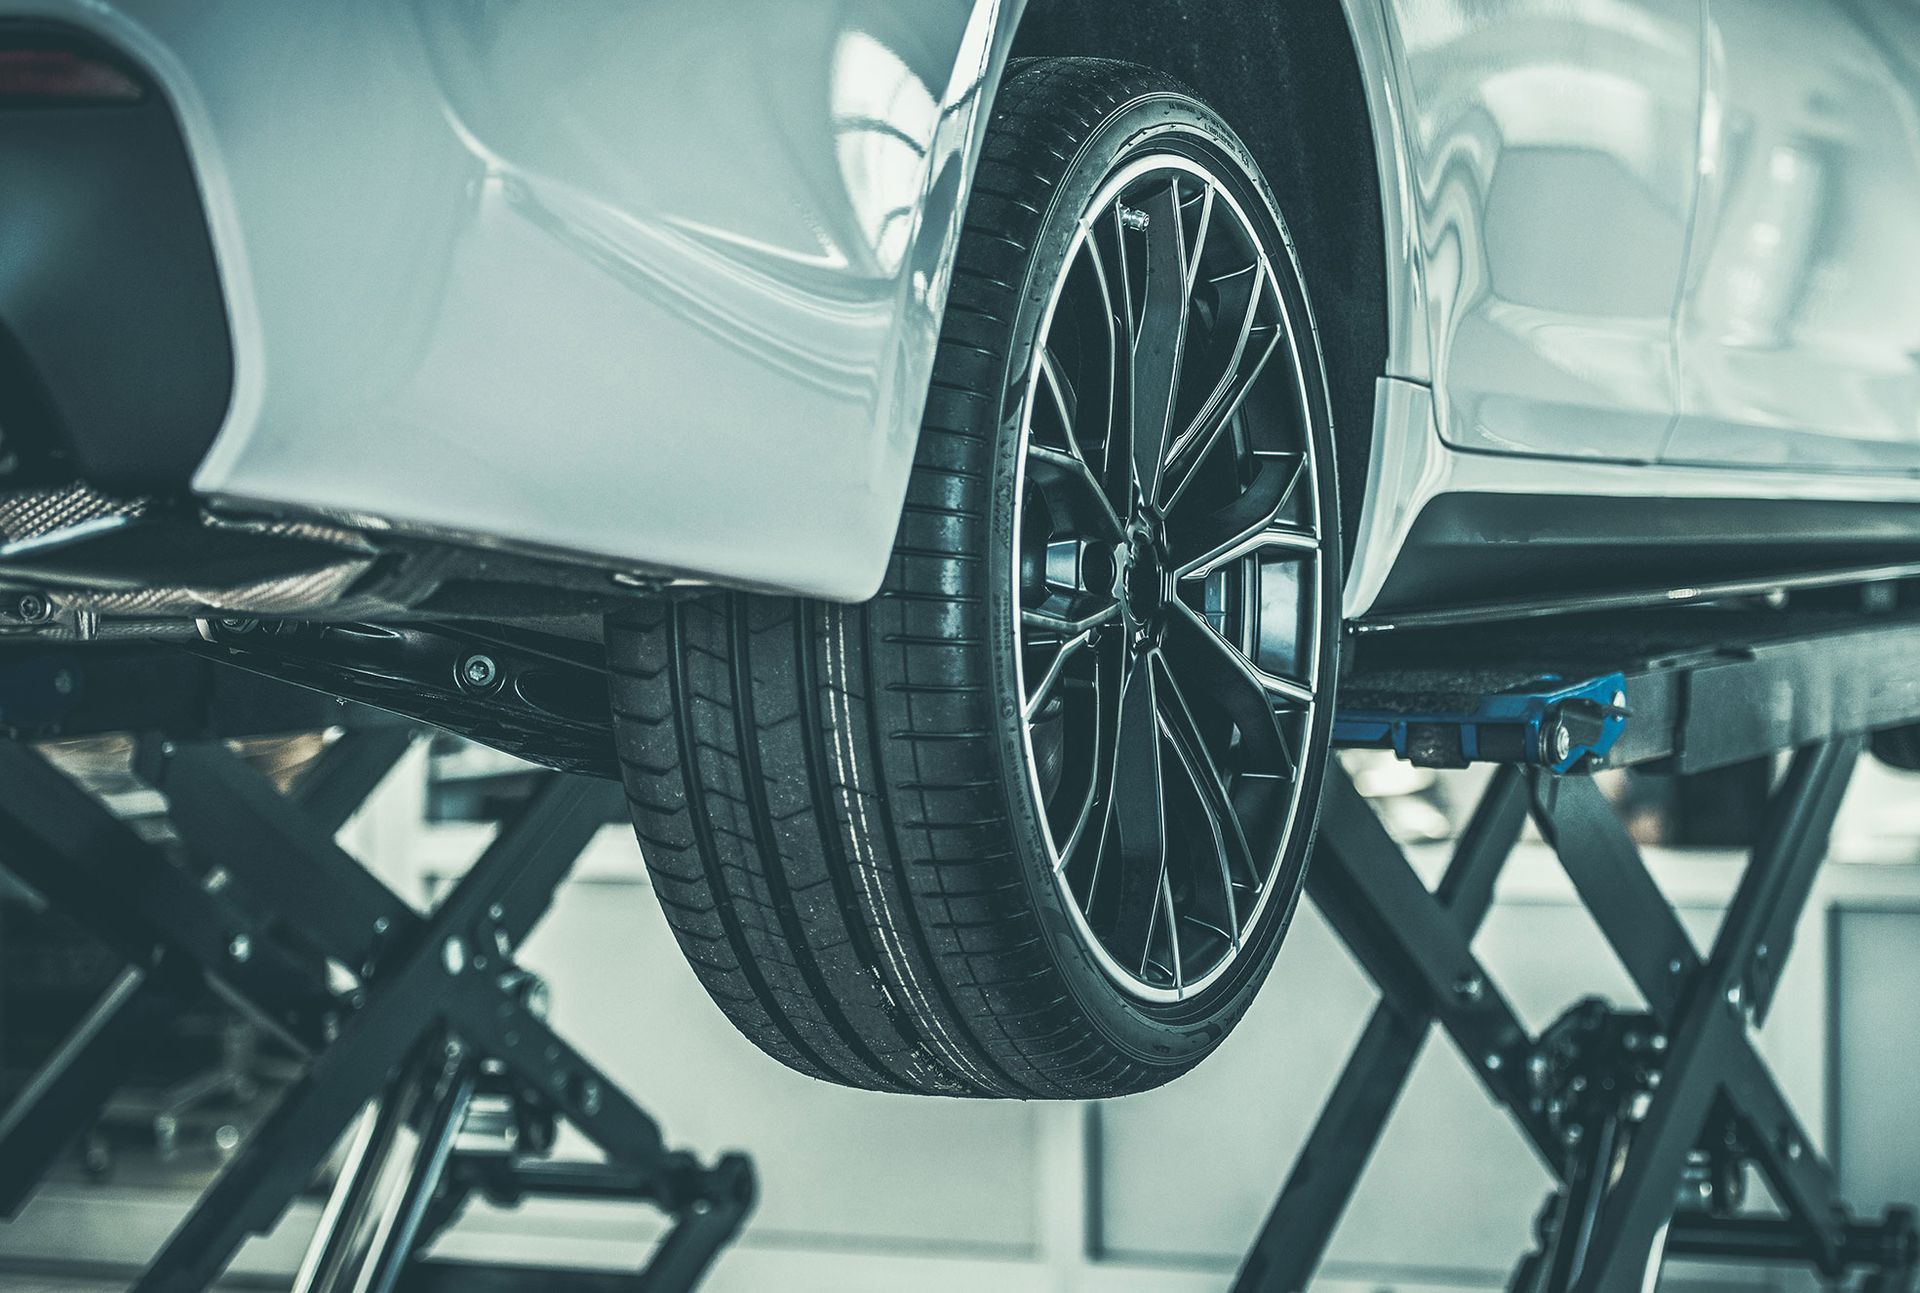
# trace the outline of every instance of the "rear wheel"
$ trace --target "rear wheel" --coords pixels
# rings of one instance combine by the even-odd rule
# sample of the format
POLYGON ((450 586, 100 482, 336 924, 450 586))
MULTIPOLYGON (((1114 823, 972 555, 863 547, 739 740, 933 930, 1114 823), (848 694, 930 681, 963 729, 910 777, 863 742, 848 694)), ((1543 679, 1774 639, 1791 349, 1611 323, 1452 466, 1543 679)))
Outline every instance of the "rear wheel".
POLYGON ((1157 1086, 1205 1057, 1243 1013, 1280 943, 1301 885, 1331 726, 1340 567, 1326 382, 1301 279, 1274 198, 1230 129, 1175 82, 1139 67, 1089 60, 1035 60, 1009 70, 963 234, 908 500, 883 588, 869 604, 846 607, 741 594, 685 597, 624 616, 608 626, 619 740, 642 845, 670 922, 708 990, 750 1038, 799 1071, 853 1086, 962 1095, 1104 1097, 1157 1086))

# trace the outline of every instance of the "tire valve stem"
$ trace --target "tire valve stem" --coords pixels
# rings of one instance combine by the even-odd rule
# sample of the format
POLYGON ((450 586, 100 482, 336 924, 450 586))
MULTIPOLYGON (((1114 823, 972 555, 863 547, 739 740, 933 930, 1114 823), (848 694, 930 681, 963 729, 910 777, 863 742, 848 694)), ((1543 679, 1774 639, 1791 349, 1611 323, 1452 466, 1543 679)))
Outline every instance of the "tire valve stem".
POLYGON ((1150 214, 1144 210, 1129 207, 1122 204, 1117 206, 1119 221, 1124 228, 1139 231, 1146 231, 1150 225, 1150 214))

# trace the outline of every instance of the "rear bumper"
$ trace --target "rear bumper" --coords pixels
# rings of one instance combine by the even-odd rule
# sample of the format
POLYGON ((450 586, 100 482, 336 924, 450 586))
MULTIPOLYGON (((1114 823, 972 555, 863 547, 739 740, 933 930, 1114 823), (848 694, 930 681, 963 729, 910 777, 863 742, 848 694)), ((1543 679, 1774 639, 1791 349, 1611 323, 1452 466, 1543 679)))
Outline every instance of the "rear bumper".
POLYGON ((80 479, 106 491, 128 494, 184 493, 221 427, 233 392, 233 345, 205 212, 174 111, 149 76, 97 37, 59 24, 0 19, 0 52, 60 50, 124 72, 130 88, 118 93, 63 95, 30 89, 0 99, 0 331, 0 489, 39 487, 80 479))

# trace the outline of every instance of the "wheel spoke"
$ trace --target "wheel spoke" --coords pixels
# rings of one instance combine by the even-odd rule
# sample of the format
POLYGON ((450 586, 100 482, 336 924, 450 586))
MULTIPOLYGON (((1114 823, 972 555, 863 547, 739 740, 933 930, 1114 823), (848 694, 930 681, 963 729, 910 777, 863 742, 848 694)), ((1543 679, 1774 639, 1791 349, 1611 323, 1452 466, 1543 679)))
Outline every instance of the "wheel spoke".
POLYGON ((1294 773, 1293 760, 1275 706, 1298 707, 1312 700, 1312 690, 1297 682, 1264 674, 1237 648, 1221 637, 1201 615, 1179 602, 1169 633, 1168 658, 1184 681, 1185 697, 1209 703, 1230 719, 1241 734, 1241 753, 1250 771, 1294 773))
POLYGON ((1106 380, 1105 441, 1102 461, 1097 467, 1088 459, 1096 478, 1109 481, 1109 503, 1117 496, 1124 507, 1125 492, 1112 488, 1112 482, 1121 474, 1114 459, 1114 444, 1121 438, 1116 431, 1122 374, 1130 368, 1126 360, 1131 347, 1130 310, 1124 280, 1115 280, 1108 260, 1101 251, 1100 228, 1089 227, 1083 242, 1083 251, 1099 294, 1099 308, 1106 344, 1106 380))
POLYGON ((1303 551, 1319 547, 1313 532, 1285 519, 1297 501, 1295 493, 1306 482, 1307 462, 1303 455, 1285 454, 1257 458, 1258 470, 1244 494, 1208 514, 1191 517, 1175 516, 1168 521, 1168 541, 1177 577, 1186 578, 1224 563, 1236 552, 1252 551, 1271 533, 1276 547, 1293 546, 1303 551))
POLYGON ((1082 442, 1078 392, 1061 370, 1059 361, 1050 348, 1043 347, 1040 352, 1039 373, 1042 385, 1046 387, 1051 405, 1060 421, 1066 453, 1074 459, 1089 479, 1095 478, 1082 442))
POLYGON ((1260 877, 1251 848, 1226 783, 1207 748, 1196 717, 1170 671, 1162 681, 1158 696, 1163 727, 1171 745, 1206 811, 1216 847, 1220 893, 1226 920, 1224 929, 1217 929, 1237 952, 1240 941, 1234 871, 1238 869, 1243 883, 1258 884, 1260 877))
POLYGON ((1090 919, 1111 929, 1115 946, 1130 951, 1147 948, 1150 923, 1166 861, 1166 836, 1155 674, 1147 658, 1136 660, 1123 685, 1120 701, 1109 808, 1110 824, 1088 897, 1090 919))
POLYGON ((1084 459, 1076 453, 1065 453, 1030 440, 1028 445, 1029 477, 1042 488, 1062 495, 1059 501, 1065 504, 1068 524, 1084 533, 1113 542, 1119 542, 1124 537, 1124 527, 1105 492, 1084 459))
POLYGON ((1165 925, 1169 959, 1167 967, 1173 982, 1176 999, 1185 996, 1184 960, 1179 939, 1179 915, 1175 907, 1168 869, 1163 863, 1160 874, 1156 912, 1161 913, 1161 923, 1165 925))
POLYGON ((1045 673, 1025 703, 1024 716, 1027 721, 1032 722, 1050 697, 1068 662, 1076 653, 1087 646, 1092 640, 1092 630, 1080 633, 1060 643, 1045 673))
POLYGON ((1285 526, 1269 526, 1244 536, 1237 542, 1218 548, 1213 552, 1191 560, 1176 568, 1176 577, 1185 580, 1202 580, 1223 566, 1258 552, 1271 551, 1302 557, 1317 553, 1322 545, 1319 537, 1304 530, 1285 526))
POLYGON ((1211 225, 1216 190, 1210 182, 1202 186, 1201 208, 1188 259, 1189 266, 1186 287, 1187 299, 1191 300, 1199 279, 1211 225))
POLYGON ((1202 616, 1184 603, 1179 603, 1180 618, 1204 637, 1211 649, 1219 653, 1231 668, 1244 673, 1245 677, 1275 702, 1288 707, 1299 707, 1311 703, 1315 697, 1315 690, 1309 683, 1295 678, 1274 674, 1262 669, 1239 648, 1225 638, 1202 616))
POLYGON ((1022 611, 1022 621, 1026 627, 1058 634, 1064 638, 1075 636, 1118 618, 1121 613, 1119 603, 1111 601, 1077 620, 1039 610, 1027 609, 1022 611))
POLYGON ((1146 220, 1146 255, 1144 301, 1133 341, 1132 372, 1131 462, 1133 485, 1139 497, 1156 504, 1176 400, 1188 321, 1188 266, 1177 179, 1166 186, 1143 201, 1139 214, 1146 220))
POLYGON ((1264 264, 1256 263, 1247 273, 1252 276, 1251 288, 1218 380, 1173 441, 1168 452, 1169 465, 1166 510, 1171 513, 1261 377, 1282 336, 1281 328, 1270 325, 1257 327, 1260 307, 1270 282, 1264 264))

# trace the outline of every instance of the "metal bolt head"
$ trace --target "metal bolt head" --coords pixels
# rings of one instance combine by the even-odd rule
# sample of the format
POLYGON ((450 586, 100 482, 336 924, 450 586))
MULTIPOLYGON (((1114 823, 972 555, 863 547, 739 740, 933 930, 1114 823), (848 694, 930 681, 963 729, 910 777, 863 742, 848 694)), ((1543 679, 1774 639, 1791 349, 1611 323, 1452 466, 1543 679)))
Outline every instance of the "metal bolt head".
POLYGON ((19 597, 15 606, 15 614, 22 621, 29 624, 42 624, 52 617, 53 609, 50 599, 42 593, 28 592, 19 597))
POLYGON ((585 1078, 579 1084, 577 1095, 581 1109, 590 1116, 598 1114, 602 1106, 602 1092, 599 1084, 595 1079, 585 1078))
POLYGON ((1464 1003, 1471 1004, 1477 1002, 1484 996, 1485 988, 1484 980, 1478 974, 1471 972, 1464 972, 1453 982, 1452 989, 1457 999, 1464 1003))
POLYGON ((71 671, 64 669, 56 671, 52 681, 54 690, 58 694, 64 696, 70 695, 75 691, 76 681, 71 671))
POLYGON ((241 933, 233 935, 228 945, 228 955, 235 963, 244 963, 250 960, 252 953, 251 939, 247 934, 241 933))
POLYGON ((463 686, 476 690, 483 690, 492 687, 499 677, 498 665, 492 657, 482 653, 476 653, 466 657, 460 665, 459 678, 463 686))
POLYGON ((1504 1057, 1496 1052, 1487 1055, 1484 1060, 1485 1067, 1490 1071, 1500 1071, 1504 1066, 1504 1057))
POLYGON ((1744 993, 1741 985, 1735 984, 1727 988, 1726 999, 1729 1008, 1736 1014, 1742 1013, 1744 1005, 1744 993))
POLYGON ((467 954, 464 943, 457 937, 450 937, 443 945, 443 967, 450 976, 457 976, 466 968, 467 954))
POLYGON ((1565 723, 1557 723, 1551 735, 1551 752, 1553 760, 1557 763, 1566 760, 1571 754, 1573 742, 1572 732, 1565 723))
POLYGON ((551 1006, 551 991, 543 980, 535 978, 530 981, 525 988, 523 1000, 526 1008, 535 1018, 544 1020, 549 1017, 551 1006))

